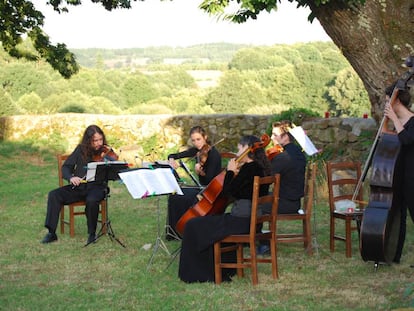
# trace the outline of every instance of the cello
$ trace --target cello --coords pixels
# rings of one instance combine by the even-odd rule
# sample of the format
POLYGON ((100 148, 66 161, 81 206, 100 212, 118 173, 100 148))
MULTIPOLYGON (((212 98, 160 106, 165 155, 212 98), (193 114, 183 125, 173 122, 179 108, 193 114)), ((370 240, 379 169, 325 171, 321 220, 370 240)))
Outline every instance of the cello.
MULTIPOLYGON (((372 162, 369 203, 364 210, 360 231, 360 250, 361 256, 364 261, 374 261, 376 269, 379 262, 391 263, 396 253, 399 236, 401 216, 401 200, 400 196, 396 190, 401 186, 402 175, 399 158, 400 148, 400 143, 396 133, 388 131, 387 127, 388 119, 384 116, 381 123, 374 143, 364 169, 361 180, 365 177, 369 164, 372 162)), ((408 87, 408 82, 413 76, 412 67, 408 72, 404 74, 402 78, 397 81, 390 99, 390 105, 394 104, 400 90, 406 90, 408 87)), ((359 191, 357 185, 355 193, 359 191)))
MULTIPOLYGON (((226 173, 226 170, 222 170, 206 187, 201 193, 197 195, 199 201, 192 207, 186 211, 176 224, 176 230, 181 236, 183 235, 185 226, 188 221, 193 218, 203 216, 219 214, 223 214, 230 201, 228 197, 221 195, 222 190, 226 173)), ((270 137, 266 134, 262 134, 260 142, 255 143, 252 147, 248 148, 234 160, 239 163, 249 152, 253 152, 257 149, 266 147, 270 141, 270 137)))

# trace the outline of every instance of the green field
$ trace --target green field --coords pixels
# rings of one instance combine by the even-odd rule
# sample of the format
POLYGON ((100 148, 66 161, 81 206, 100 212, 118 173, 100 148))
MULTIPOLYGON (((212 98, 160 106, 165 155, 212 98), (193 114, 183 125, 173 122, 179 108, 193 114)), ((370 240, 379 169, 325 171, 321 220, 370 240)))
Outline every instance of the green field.
MULTIPOLYGON (((329 223, 326 196, 322 186, 318 189, 313 222, 314 244, 314 256, 306 256, 302 244, 280 244, 278 255, 279 279, 275 281, 270 277, 270 267, 266 265, 259 266, 259 285, 252 286, 249 272, 242 278, 218 286, 214 284, 185 284, 177 277, 178 259, 171 262, 171 258, 163 248, 154 253, 152 248, 145 250, 146 244, 154 245, 157 235, 157 202, 161 211, 160 225, 165 225, 166 197, 135 200, 130 196, 125 186, 117 182, 110 182, 109 215, 115 236, 125 244, 125 248, 105 235, 95 244, 83 247, 87 237, 85 217, 80 215, 76 219, 76 237, 70 238, 68 233, 58 234, 59 241, 46 246, 39 243, 47 230, 43 227, 46 210, 47 192, 57 186, 56 157, 48 151, 34 151, 28 148, 2 142, 0 146, 0 209, 1 228, 0 233, 0 310, 352 310, 389 310, 414 306, 414 295, 411 289, 414 285, 414 269, 409 266, 414 263, 414 225, 408 220, 406 243, 401 264, 388 266, 382 264, 376 271, 372 262, 363 262, 359 254, 357 236, 353 235, 353 258, 345 258, 344 243, 337 242, 335 253, 330 253, 328 235, 329 223), (154 254, 153 261, 149 266, 150 257, 154 254)), ((165 242, 170 252, 179 247, 179 242, 165 242)))

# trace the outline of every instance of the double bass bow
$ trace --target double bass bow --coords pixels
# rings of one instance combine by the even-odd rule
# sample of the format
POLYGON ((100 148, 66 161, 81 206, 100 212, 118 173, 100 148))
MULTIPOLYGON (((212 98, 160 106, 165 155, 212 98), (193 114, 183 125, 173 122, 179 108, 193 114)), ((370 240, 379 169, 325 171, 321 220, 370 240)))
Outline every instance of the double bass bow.
MULTIPOLYGON (((362 221, 360 235, 360 250, 361 256, 364 261, 374 261, 377 268, 379 262, 391 263, 396 253, 400 229, 401 213, 401 199, 396 191, 401 184, 402 173, 399 164, 400 143, 397 134, 388 130, 388 119, 384 116, 381 123, 376 137, 365 165, 361 179, 356 188, 354 196, 359 190, 361 184, 367 173, 369 166, 372 165, 371 174, 369 204, 365 207, 362 221)), ((409 80, 413 77, 414 73, 411 67, 397 82, 390 99, 390 104, 393 105, 397 98, 399 91, 407 89, 409 80)))
MULTIPOLYGON (((220 194, 222 192, 226 171, 222 170, 206 187, 201 193, 197 195, 199 201, 192 207, 186 211, 176 224, 176 231, 181 235, 183 235, 185 226, 188 221, 193 218, 202 216, 219 214, 223 214, 227 206, 230 202, 229 198, 220 194)), ((266 134, 261 135, 261 141, 256 143, 251 147, 247 149, 234 160, 239 163, 249 152, 253 152, 257 149, 266 147, 270 141, 270 137, 266 134)))

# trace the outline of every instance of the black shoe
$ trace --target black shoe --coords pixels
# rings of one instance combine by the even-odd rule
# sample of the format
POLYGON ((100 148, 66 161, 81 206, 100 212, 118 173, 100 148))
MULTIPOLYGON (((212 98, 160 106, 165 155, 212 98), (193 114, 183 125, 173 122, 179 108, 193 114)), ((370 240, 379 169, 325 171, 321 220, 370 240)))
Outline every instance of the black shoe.
POLYGON ((41 242, 42 243, 44 244, 51 243, 58 240, 58 238, 56 234, 57 233, 53 233, 49 232, 49 233, 45 235, 45 236, 41 242))
POLYGON ((94 232, 93 234, 89 234, 87 241, 87 244, 95 243, 96 239, 96 236, 94 232))

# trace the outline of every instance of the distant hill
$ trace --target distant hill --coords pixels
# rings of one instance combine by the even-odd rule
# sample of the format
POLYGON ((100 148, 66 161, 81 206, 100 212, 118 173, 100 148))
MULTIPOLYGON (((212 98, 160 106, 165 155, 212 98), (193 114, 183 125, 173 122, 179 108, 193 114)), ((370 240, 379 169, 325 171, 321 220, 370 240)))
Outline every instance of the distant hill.
POLYGON ((228 63, 232 58, 235 52, 243 48, 251 47, 252 45, 224 43, 211 43, 209 44, 202 44, 186 47, 171 47, 167 46, 159 47, 137 48, 119 49, 100 49, 96 48, 84 49, 71 49, 75 54, 80 65, 88 68, 92 68, 96 67, 100 64, 107 68, 137 67, 141 67, 154 64, 198 64, 219 63, 228 63))

